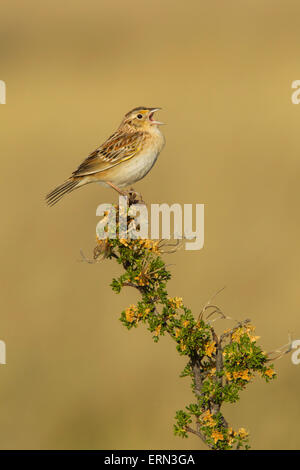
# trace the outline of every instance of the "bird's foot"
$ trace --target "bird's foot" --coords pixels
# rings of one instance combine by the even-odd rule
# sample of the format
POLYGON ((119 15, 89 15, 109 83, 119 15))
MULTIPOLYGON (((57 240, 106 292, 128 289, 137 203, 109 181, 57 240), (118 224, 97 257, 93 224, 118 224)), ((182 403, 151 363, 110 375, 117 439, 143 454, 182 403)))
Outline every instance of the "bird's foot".
POLYGON ((145 204, 145 203, 141 194, 137 192, 132 188, 129 188, 131 189, 127 191, 127 193, 129 200, 129 204, 134 204, 138 203, 145 204))

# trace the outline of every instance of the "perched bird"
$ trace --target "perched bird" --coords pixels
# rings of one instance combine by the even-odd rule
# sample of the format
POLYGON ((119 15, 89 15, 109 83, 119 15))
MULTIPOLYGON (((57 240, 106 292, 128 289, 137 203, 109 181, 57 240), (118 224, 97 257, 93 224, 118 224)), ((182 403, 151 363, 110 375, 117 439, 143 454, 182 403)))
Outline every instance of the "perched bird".
POLYGON ((95 182, 110 186, 121 194, 126 194, 119 188, 124 188, 143 178, 151 169, 155 163, 165 143, 164 137, 160 130, 159 126, 164 123, 154 120, 154 113, 161 108, 156 108, 136 107, 125 115, 117 131, 108 138, 104 143, 88 156, 66 181, 48 194, 46 198, 48 204, 53 205, 59 201, 63 196, 84 185, 95 182))

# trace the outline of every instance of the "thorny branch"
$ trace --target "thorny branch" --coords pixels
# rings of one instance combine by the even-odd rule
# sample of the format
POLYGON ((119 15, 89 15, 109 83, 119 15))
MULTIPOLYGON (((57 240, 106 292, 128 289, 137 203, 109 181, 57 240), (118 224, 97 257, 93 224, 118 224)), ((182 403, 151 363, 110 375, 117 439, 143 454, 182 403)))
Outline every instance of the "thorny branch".
MULTIPOLYGON (((196 320, 189 309, 183 305, 182 299, 178 297, 171 298, 167 296, 166 285, 171 276, 159 254, 177 251, 181 244, 165 241, 110 239, 98 240, 94 253, 94 260, 87 260, 82 253, 83 259, 90 263, 105 258, 113 258, 124 268, 125 274, 113 280, 112 287, 118 293, 124 287, 131 287, 139 291, 142 299, 137 306, 131 306, 122 312, 121 321, 128 328, 137 327, 140 322, 146 323, 155 341, 167 332, 176 343, 178 353, 187 357, 188 362, 181 376, 192 377, 192 387, 196 402, 177 412, 176 417, 177 423, 174 427, 175 434, 185 438, 189 432, 197 436, 212 450, 248 448, 248 433, 243 427, 237 432, 233 431, 221 412, 221 407, 224 402, 236 402, 239 398, 239 392, 245 388, 257 372, 267 381, 277 377, 271 366, 266 365, 275 353, 274 359, 281 357, 291 350, 291 343, 266 355, 257 343, 257 337, 252 334, 254 329, 250 320, 236 321, 234 326, 218 336, 211 324, 219 319, 232 320, 212 301, 224 288, 220 289, 203 307, 196 320)), ((129 206, 140 201, 135 193, 131 192, 129 199, 129 206)), ((128 216, 128 224, 133 219, 128 216)))

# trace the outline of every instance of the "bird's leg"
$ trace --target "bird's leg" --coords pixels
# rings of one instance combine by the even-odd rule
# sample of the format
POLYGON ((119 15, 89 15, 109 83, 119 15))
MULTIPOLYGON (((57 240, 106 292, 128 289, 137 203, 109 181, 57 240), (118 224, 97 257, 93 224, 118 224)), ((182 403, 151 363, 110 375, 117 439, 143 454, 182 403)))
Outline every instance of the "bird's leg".
POLYGON ((132 188, 128 191, 123 191, 111 182, 109 181, 105 182, 120 194, 120 195, 129 197, 129 200, 131 200, 131 203, 135 203, 140 202, 143 204, 145 204, 140 193, 138 193, 132 188), (139 199, 136 198, 138 197, 139 199))
POLYGON ((120 194, 124 196, 125 196, 128 194, 124 191, 123 191, 115 185, 112 183, 108 181, 106 183, 110 186, 120 194))

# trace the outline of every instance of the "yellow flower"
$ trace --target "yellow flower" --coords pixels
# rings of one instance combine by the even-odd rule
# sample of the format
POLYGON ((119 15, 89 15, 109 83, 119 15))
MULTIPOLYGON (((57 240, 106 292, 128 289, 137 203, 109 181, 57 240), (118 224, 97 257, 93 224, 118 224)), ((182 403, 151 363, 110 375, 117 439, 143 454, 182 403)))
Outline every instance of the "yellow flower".
POLYGON ((208 357, 212 357, 212 355, 216 350, 216 346, 215 348, 216 343, 214 342, 210 342, 212 343, 207 343, 205 346, 205 353, 208 357))
POLYGON ((238 379, 239 378, 248 381, 252 380, 251 379, 251 375, 249 375, 249 370, 247 369, 244 370, 236 372, 232 372, 234 373, 232 374, 234 379, 238 379))
POLYGON ((176 308, 181 308, 183 304, 182 299, 183 298, 177 297, 171 298, 171 297, 168 299, 171 307, 176 308))
POLYGON ((205 411, 202 415, 202 420, 206 421, 207 420, 211 419, 212 418, 212 414, 211 414, 210 410, 205 411))
POLYGON ((160 252, 159 246, 157 245, 159 245, 159 241, 156 241, 152 243, 152 248, 151 246, 150 251, 152 251, 154 253, 159 254, 160 252))
POLYGON ((156 327, 155 332, 155 336, 158 336, 160 332, 161 328, 161 324, 160 324, 156 327))
POLYGON ((253 342, 257 341, 260 337, 258 336, 254 336, 252 333, 254 332, 255 328, 253 325, 249 325, 241 327, 240 327, 235 330, 232 335, 232 338, 234 342, 240 343, 240 338, 246 333, 249 338, 252 343, 253 342))
POLYGON ((177 328, 175 331, 175 336, 177 339, 180 334, 180 332, 181 330, 177 328))
POLYGON ((139 244, 143 247, 141 248, 145 248, 150 251, 154 253, 159 253, 160 251, 158 245, 159 245, 159 241, 160 240, 156 241, 149 239, 139 239, 139 244))
POLYGON ((214 427, 216 424, 216 423, 210 411, 208 410, 202 414, 201 418, 205 425, 206 426, 210 427, 214 427))
POLYGON ((185 351, 186 349, 186 345, 183 344, 183 341, 180 342, 180 347, 181 351, 185 351))
POLYGON ((138 313, 136 317, 136 319, 135 323, 138 324, 140 320, 143 316, 143 314, 142 313, 138 313))
POLYGON ((226 371, 225 375, 226 375, 227 380, 230 381, 232 380, 232 376, 231 376, 230 372, 226 371))
POLYGON ((190 324, 190 321, 186 320, 183 322, 183 326, 186 327, 190 324))
POLYGON ((234 440, 233 442, 233 438, 230 437, 228 440, 228 444, 231 448, 232 447, 234 440))
POLYGON ((244 429, 246 428, 240 428, 238 432, 238 435, 243 439, 249 436, 248 435, 249 433, 244 429))
POLYGON ((145 278, 144 280, 141 272, 139 275, 134 278, 140 286, 146 286, 144 285, 148 284, 148 283, 145 278))
POLYGON ((275 373, 273 369, 270 368, 265 371, 265 375, 266 375, 271 378, 275 375, 275 373))
POLYGON ((134 305, 130 305, 125 311, 126 320, 130 323, 132 323, 134 319, 135 315, 136 314, 138 310, 136 306, 134 305))
POLYGON ((260 340, 260 336, 258 336, 248 335, 250 339, 251 342, 254 342, 258 340, 259 338, 260 340))
POLYGON ((244 380, 250 381, 251 379, 251 374, 249 377, 249 370, 247 369, 240 372, 240 378, 244 380))
POLYGON ((256 336, 252 334, 255 330, 255 327, 252 325, 248 325, 245 330, 247 331, 245 331, 249 338, 251 342, 253 342, 257 341, 260 337, 261 336, 256 336))
POLYGON ((215 444, 216 443, 220 440, 224 440, 224 437, 222 433, 216 430, 212 432, 211 436, 214 440, 215 444))
POLYGON ((243 334, 244 332, 242 328, 238 328, 237 331, 236 329, 232 335, 232 340, 238 343, 240 343, 240 338, 243 334))

